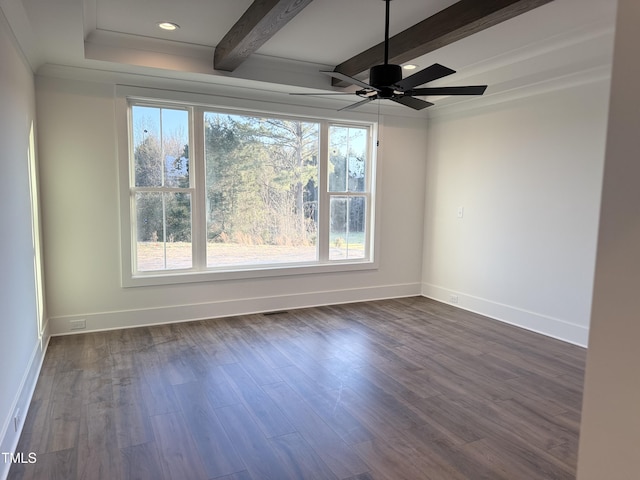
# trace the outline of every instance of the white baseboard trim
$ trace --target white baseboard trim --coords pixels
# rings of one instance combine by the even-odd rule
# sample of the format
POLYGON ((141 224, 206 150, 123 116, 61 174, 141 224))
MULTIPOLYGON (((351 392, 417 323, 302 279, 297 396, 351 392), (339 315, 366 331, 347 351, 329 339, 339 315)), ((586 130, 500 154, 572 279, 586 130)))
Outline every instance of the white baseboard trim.
POLYGON ((462 293, 431 284, 422 283, 422 296, 436 300, 453 306, 489 317, 496 320, 516 326, 573 344, 583 347, 587 347, 589 329, 586 327, 531 311, 462 293), (451 303, 451 295, 457 296, 458 303, 451 303))
MULTIPOLYGON (((17 448, 18 444, 40 372, 48 345, 49 336, 45 327, 42 339, 37 341, 35 345, 28 365, 23 375, 18 391, 16 392, 12 406, 3 424, 0 434, 0 452, 6 452, 15 453, 17 448), (16 431, 14 431, 13 418, 17 408, 20 408, 20 422, 16 431)), ((6 479, 12 464, 9 460, 7 463, 4 458, 0 458, 0 479, 6 479)), ((24 452, 25 458, 29 452, 24 452)))
POLYGON ((421 295, 421 283, 412 283, 315 292, 210 302, 197 304, 179 305, 130 310, 91 313, 79 315, 53 317, 49 319, 49 327, 52 336, 127 328, 198 320, 290 309, 297 309, 325 305, 358 302, 421 295), (78 330, 71 330, 71 321, 85 320, 86 328, 78 330))

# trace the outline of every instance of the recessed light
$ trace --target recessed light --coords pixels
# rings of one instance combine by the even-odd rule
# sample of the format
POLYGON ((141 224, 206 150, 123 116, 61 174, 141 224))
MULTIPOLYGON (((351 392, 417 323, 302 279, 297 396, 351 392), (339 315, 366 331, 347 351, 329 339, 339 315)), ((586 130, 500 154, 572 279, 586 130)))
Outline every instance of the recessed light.
POLYGON ((413 70, 417 68, 417 65, 413 64, 406 64, 405 66, 404 64, 402 68, 406 70, 413 70))
POLYGON ((156 25, 161 29, 169 31, 173 31, 179 28, 180 28, 178 24, 171 22, 160 22, 156 25))

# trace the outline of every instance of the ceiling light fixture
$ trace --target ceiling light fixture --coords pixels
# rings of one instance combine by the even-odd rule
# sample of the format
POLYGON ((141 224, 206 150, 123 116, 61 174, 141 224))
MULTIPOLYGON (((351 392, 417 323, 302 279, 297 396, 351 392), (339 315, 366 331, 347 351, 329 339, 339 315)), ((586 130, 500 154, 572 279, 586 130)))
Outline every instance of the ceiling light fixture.
POLYGON ((180 28, 178 24, 171 22, 158 22, 157 25, 159 28, 168 31, 173 31, 179 28, 180 28))
POLYGON ((405 64, 404 66, 403 64, 403 69, 408 70, 413 70, 417 68, 418 66, 414 64, 405 64))

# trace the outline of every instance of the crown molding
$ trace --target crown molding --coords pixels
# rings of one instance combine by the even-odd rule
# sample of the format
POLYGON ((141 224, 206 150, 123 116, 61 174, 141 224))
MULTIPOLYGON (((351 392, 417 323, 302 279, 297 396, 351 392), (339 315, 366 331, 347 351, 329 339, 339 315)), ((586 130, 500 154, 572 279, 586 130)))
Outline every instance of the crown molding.
POLYGON ((0 21, 6 22, 9 29, 13 34, 13 38, 26 63, 34 73, 42 62, 42 53, 39 47, 39 40, 33 30, 25 10, 20 0, 0 0, 0 21))
POLYGON ((518 101, 538 95, 589 84, 602 83, 608 87, 611 77, 611 64, 595 67, 551 78, 542 79, 538 81, 516 86, 501 85, 498 92, 468 101, 464 101, 429 109, 429 119, 435 119, 476 113, 505 103, 518 101))

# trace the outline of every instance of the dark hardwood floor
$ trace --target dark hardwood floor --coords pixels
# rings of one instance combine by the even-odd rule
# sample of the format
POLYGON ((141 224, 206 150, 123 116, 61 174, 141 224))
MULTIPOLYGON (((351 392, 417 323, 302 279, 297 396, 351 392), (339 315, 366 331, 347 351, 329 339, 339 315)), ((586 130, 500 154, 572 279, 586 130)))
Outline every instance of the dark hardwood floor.
POLYGON ((420 297, 305 309, 269 315, 256 315, 52 338, 17 451, 37 454, 36 464, 13 464, 9 479, 153 479, 283 480, 287 479, 412 480, 503 479, 507 480, 574 479, 575 475, 585 354, 583 349, 420 297))

